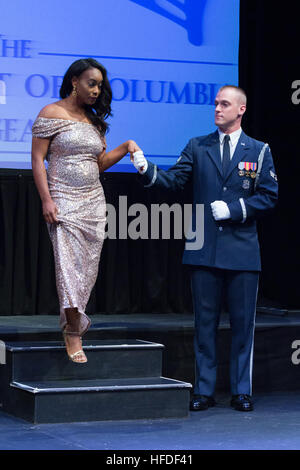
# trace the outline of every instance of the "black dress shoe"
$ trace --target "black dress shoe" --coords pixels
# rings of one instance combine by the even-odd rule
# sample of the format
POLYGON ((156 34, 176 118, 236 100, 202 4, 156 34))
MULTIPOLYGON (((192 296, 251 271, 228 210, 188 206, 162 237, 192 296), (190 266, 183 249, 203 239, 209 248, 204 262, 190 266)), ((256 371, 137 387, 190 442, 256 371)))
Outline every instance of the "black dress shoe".
POLYGON ((216 402, 212 396, 200 395, 194 395, 191 400, 190 405, 190 410, 193 411, 207 410, 209 407, 215 406, 216 402))
POLYGON ((250 396, 246 394, 241 394, 237 395, 233 395, 231 401, 231 405, 235 410, 240 411, 253 411, 253 404, 250 396))

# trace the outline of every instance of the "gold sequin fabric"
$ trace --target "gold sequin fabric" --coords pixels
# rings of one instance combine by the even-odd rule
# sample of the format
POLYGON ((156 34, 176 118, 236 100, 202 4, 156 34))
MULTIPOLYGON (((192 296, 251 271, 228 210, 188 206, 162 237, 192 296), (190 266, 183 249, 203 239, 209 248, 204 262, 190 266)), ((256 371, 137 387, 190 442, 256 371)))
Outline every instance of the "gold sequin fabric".
POLYGON ((97 162, 97 155, 104 149, 104 141, 98 130, 91 124, 83 122, 60 119, 39 118, 33 124, 32 133, 33 137, 50 139, 47 157, 48 164, 47 177, 50 194, 58 209, 58 216, 59 224, 48 224, 48 229, 53 247, 55 263, 56 283, 60 306, 60 324, 62 329, 67 325, 67 321, 64 309, 71 308, 78 308, 76 331, 71 333, 83 335, 90 325, 90 320, 86 314, 85 309, 97 277, 100 258, 105 232, 106 206, 104 192, 99 179, 99 170, 97 162))

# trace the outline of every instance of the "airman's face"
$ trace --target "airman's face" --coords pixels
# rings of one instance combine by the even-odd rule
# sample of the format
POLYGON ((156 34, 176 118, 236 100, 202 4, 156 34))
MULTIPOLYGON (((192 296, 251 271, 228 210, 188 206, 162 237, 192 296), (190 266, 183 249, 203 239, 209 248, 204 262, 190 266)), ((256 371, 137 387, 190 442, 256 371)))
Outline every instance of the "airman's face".
POLYGON ((240 93, 234 89, 228 88, 219 91, 216 97, 215 102, 215 123, 220 129, 224 131, 232 128, 239 127, 241 120, 242 116, 246 110, 246 106, 243 102, 240 93))

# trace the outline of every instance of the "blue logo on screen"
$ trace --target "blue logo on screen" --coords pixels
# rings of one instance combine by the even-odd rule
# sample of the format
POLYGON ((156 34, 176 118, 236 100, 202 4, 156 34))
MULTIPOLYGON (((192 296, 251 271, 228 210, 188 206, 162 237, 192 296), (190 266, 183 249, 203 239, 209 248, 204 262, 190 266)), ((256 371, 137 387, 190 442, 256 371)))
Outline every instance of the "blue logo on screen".
POLYGON ((141 6, 159 14, 178 24, 187 30, 189 43, 195 46, 199 46, 203 44, 203 26, 204 10, 207 0, 129 0, 141 6))

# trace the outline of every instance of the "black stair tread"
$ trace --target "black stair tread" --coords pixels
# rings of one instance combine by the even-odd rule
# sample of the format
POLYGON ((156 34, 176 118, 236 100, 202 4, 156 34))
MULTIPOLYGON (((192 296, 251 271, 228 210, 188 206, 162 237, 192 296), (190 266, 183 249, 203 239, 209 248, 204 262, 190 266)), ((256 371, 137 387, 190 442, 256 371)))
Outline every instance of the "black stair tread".
POLYGON ((143 378, 108 379, 65 380, 33 381, 13 381, 10 386, 32 393, 37 394, 53 392, 68 393, 68 392, 111 391, 134 390, 151 389, 190 388, 193 386, 189 383, 164 377, 147 377, 143 378))
MULTIPOLYGON (((157 343, 142 340, 134 339, 118 339, 114 340, 83 340, 83 348, 87 350, 130 349, 164 349, 164 345, 157 343)), ((63 340, 61 341, 27 342, 6 342, 6 349, 11 352, 32 351, 55 350, 65 350, 65 346, 63 340)))

